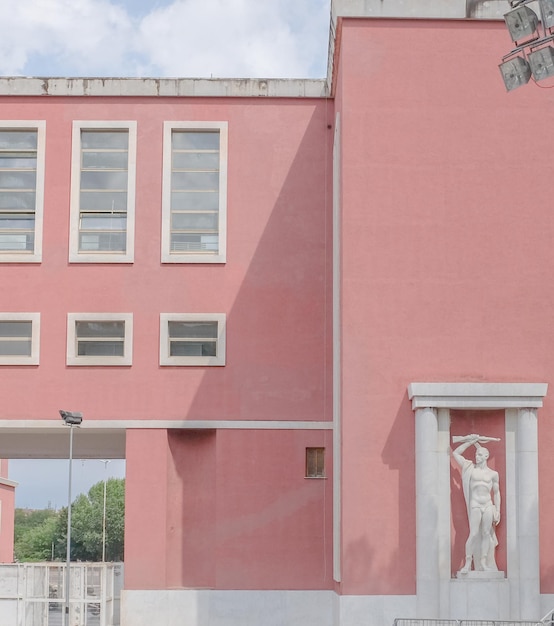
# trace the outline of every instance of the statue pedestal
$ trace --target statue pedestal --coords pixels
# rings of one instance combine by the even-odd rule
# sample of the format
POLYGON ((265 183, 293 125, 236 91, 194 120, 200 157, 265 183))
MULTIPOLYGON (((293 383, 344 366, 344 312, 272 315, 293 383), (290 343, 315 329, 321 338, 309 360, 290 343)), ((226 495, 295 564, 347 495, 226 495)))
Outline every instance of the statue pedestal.
POLYGON ((470 570, 468 573, 464 572, 458 571, 455 577, 459 580, 470 580, 474 581, 478 580, 505 579, 505 572, 501 571, 480 571, 470 570))

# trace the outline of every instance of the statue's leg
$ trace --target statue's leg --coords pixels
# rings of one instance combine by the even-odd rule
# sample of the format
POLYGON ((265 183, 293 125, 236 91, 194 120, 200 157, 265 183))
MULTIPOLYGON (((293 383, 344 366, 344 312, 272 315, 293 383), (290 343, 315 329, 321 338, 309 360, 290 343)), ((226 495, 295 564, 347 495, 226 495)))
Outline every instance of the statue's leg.
MULTIPOLYGON (((470 510, 469 521, 470 532, 465 545, 465 563, 460 572, 462 574, 470 572, 473 557, 475 550, 476 543, 479 539, 479 532, 481 521, 481 512, 479 508, 474 508, 470 510)), ((478 565, 474 562, 474 566, 478 565)))
POLYGON ((490 571, 495 569, 489 565, 488 558, 492 545, 492 536, 493 514, 494 509, 492 503, 490 504, 483 513, 481 527, 481 566, 484 571, 490 571))

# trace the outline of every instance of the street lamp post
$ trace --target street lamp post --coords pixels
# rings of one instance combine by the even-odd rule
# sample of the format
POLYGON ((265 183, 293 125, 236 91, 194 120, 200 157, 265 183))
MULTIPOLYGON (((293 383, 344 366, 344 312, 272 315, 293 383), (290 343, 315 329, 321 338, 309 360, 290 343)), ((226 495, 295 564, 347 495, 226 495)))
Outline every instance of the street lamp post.
POLYGON ((65 590, 65 614, 64 625, 69 626, 70 592, 70 559, 71 537, 71 503, 72 471, 73 449, 73 427, 79 427, 83 419, 81 412, 71 412, 60 410, 60 415, 65 424, 70 427, 69 446, 69 458, 68 481, 68 507, 67 530, 66 567, 65 590))
POLYGON ((103 496, 103 515, 102 538, 102 562, 105 562, 106 552, 106 513, 107 491, 107 466, 110 461, 108 460, 103 460, 100 462, 103 462, 105 467, 104 477, 103 496))

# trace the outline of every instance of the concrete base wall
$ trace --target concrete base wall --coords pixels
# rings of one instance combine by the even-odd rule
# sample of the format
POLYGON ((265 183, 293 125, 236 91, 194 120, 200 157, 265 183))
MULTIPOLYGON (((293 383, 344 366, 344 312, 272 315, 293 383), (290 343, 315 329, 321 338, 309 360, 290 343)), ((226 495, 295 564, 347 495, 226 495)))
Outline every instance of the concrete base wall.
MULTIPOLYGON (((179 590, 142 591, 122 591, 121 626, 150 626, 157 623, 166 626, 283 626, 358 626, 366 624, 373 626, 391 626, 396 618, 416 619, 417 609, 417 596, 339 596, 332 591, 237 591, 179 590)), ((506 603, 497 602, 494 594, 485 615, 471 615, 472 619, 506 620, 506 603)), ((538 619, 554 608, 554 595, 541 595, 536 616, 526 616, 532 619, 538 619)), ((449 616, 449 619, 470 619, 458 605, 459 614, 449 616)), ((458 591, 462 583, 452 581, 458 591)), ((508 586, 500 581, 499 589, 508 586)), ((454 602, 453 613, 457 609, 454 602)))

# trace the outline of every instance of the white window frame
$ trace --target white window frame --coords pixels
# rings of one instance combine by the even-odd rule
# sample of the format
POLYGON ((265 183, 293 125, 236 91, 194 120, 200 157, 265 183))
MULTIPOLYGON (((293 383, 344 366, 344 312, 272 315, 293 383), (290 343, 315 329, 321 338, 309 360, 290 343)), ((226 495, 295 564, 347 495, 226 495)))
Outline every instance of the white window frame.
POLYGON ((31 340, 31 356, 26 356, 4 355, 0 357, 0 365, 38 365, 40 353, 40 313, 35 312, 27 313, 18 312, 14 313, 2 312, 0 315, 0 321, 14 321, 12 322, 29 321, 32 323, 31 340))
POLYGON ((226 314, 204 313, 160 313, 160 366, 224 366, 226 362, 226 314), (169 321, 217 322, 218 326, 218 330, 216 342, 216 356, 170 356, 169 321))
POLYGON ((67 313, 67 357, 66 361, 67 365, 76 366, 131 366, 133 353, 133 313, 67 313), (77 348, 76 323, 82 321, 91 321, 106 322, 104 321, 124 322, 124 356, 79 356, 77 348))
POLYGON ((43 225, 44 199, 45 171, 45 150, 46 120, 0 120, 0 130, 26 130, 37 131, 37 155, 36 178, 34 248, 33 252, 0 251, 0 263, 38 263, 42 262, 42 247, 43 225))
POLYGON ((90 121, 74 120, 73 124, 72 145, 70 218, 69 263, 134 263, 134 256, 136 183, 136 161, 137 121, 90 121), (128 171, 127 194, 126 252, 79 252, 79 245, 80 201, 81 177, 81 130, 123 130, 128 131, 128 171))
POLYGON ((227 190, 228 176, 227 172, 228 150, 228 123, 223 121, 165 121, 164 125, 163 146, 162 230, 162 242, 161 259, 162 263, 226 263, 227 202, 227 190), (219 131, 220 141, 219 182, 218 241, 218 252, 214 254, 198 254, 186 252, 171 252, 170 238, 171 224, 171 184, 172 162, 172 134, 174 130, 208 131, 215 129, 219 131))

